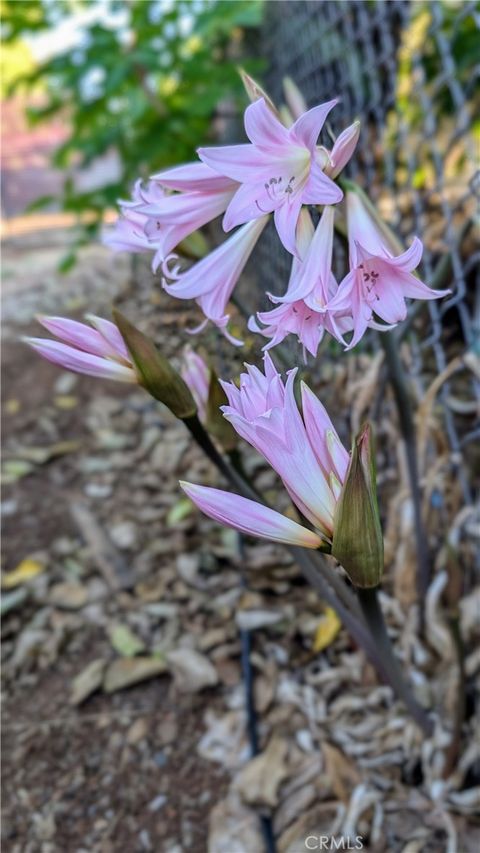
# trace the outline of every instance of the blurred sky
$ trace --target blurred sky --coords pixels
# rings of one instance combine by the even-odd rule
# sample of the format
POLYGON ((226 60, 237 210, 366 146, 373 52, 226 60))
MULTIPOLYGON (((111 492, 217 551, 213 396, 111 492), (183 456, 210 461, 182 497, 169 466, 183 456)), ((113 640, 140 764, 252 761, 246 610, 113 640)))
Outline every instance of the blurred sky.
MULTIPOLYGON (((59 52, 77 47, 81 47, 84 42, 84 28, 97 22, 106 27, 119 30, 122 40, 128 41, 131 36, 129 28, 130 10, 126 2, 122 7, 112 10, 111 5, 103 0, 95 0, 90 6, 71 13, 66 19, 59 16, 58 23, 46 32, 24 38, 29 45, 36 60, 43 61, 59 52)), ((148 2, 150 9, 150 17, 153 22, 174 7, 175 0, 137 0, 137 2, 148 2)), ((182 35, 186 37, 191 33, 193 22, 193 16, 185 14, 179 22, 182 35)), ((192 0, 192 8, 202 4, 192 0)))
POLYGON ((126 29, 129 19, 128 7, 120 8, 114 14, 108 4, 98 0, 91 7, 74 12, 66 18, 59 18, 58 23, 49 30, 35 35, 26 36, 25 40, 31 48, 34 58, 39 61, 44 61, 57 53, 80 46, 84 37, 84 27, 98 22, 107 27, 117 29, 126 29))

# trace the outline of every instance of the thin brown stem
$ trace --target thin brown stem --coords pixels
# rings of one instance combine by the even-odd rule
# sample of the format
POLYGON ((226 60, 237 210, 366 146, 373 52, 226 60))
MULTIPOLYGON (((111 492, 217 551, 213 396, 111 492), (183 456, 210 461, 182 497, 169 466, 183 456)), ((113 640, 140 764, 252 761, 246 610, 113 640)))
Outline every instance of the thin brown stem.
POLYGON ((421 505, 421 496, 416 445, 416 433, 413 416, 413 410, 408 385, 407 377, 400 358, 398 344, 394 336, 390 333, 385 333, 380 336, 380 341, 385 353, 386 365, 396 404, 401 434, 404 441, 414 516, 417 569, 417 587, 422 625, 423 627, 424 613, 423 603, 425 600, 431 577, 431 568, 427 534, 423 521, 421 505))

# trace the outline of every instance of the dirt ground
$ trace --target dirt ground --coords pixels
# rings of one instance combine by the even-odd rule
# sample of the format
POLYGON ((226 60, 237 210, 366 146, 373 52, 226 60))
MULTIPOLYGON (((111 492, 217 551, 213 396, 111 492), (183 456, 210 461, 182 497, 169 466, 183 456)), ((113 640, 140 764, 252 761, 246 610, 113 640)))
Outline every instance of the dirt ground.
MULTIPOLYGON (((143 502, 151 507, 150 492, 162 478, 162 470, 152 471, 141 494, 134 494, 128 464, 146 430, 138 431, 143 419, 150 423, 149 445, 154 445, 164 429, 177 429, 137 391, 110 382, 107 386, 61 373, 39 358, 18 339, 20 334, 39 334, 33 313, 104 311, 129 277, 128 264, 116 261, 114 271, 104 250, 94 250, 67 281, 56 275, 55 266, 61 255, 61 235, 42 235, 29 248, 8 246, 3 259, 6 284, 4 313, 3 370, 4 443, 6 460, 23 456, 24 447, 52 447, 61 440, 71 442, 71 452, 47 459, 5 486, 3 508, 3 569, 12 569, 29 555, 46 566, 22 608, 5 617, 3 630, 6 686, 4 716, 4 849, 111 850, 174 849, 178 841, 192 850, 205 849, 207 825, 203 818, 207 805, 217 801, 226 786, 223 771, 195 754, 204 709, 216 703, 211 690, 199 695, 172 696, 170 678, 164 675, 119 694, 94 696, 77 711, 69 703, 70 684, 85 663, 111 653, 104 636, 111 619, 126 619, 138 609, 130 592, 119 591, 114 599, 83 547, 71 511, 73 501, 87 497, 96 513, 130 534, 143 502), (48 589, 55 580, 85 589, 89 602, 80 612, 73 601, 51 608, 48 589), (120 434, 109 429, 110 418, 121 419, 124 405, 130 415, 120 434), (11 662, 11 652, 20 634, 25 643, 16 662, 11 662), (95 293, 94 306, 88 292, 95 293)), ((145 566, 142 573, 154 582, 164 564, 172 564, 185 536, 171 532, 171 545, 143 562, 158 566, 153 576, 145 566)), ((133 533, 143 543, 151 543, 148 520, 133 533)), ((165 505, 152 513, 159 518, 178 497, 172 492, 163 497, 165 505)), ((132 543, 121 545, 127 564, 132 558, 132 543)), ((138 619, 139 635, 146 628, 138 619)))
MULTIPOLYGON (((362 836, 364 848, 377 851, 472 853, 480 846, 480 829, 473 817, 478 794, 478 750, 473 713, 469 707, 457 767, 448 780, 442 780, 441 761, 449 742, 448 716, 458 683, 448 635, 424 648, 411 638, 416 616, 407 599, 401 605, 387 592, 382 603, 422 700, 441 708, 434 738, 426 742, 341 629, 319 654, 314 651, 314 639, 327 612, 280 549, 247 543, 245 557, 240 560, 236 537, 193 511, 180 494, 178 478, 219 485, 216 473, 188 440, 182 425, 135 387, 74 376, 45 363, 18 340, 22 334, 40 334, 35 313, 80 316, 85 312, 108 316, 112 301, 146 328, 161 320, 160 342, 169 356, 178 357, 193 319, 183 305, 163 296, 143 271, 144 285, 134 288, 131 262, 96 246, 81 252, 78 264, 66 278, 55 272, 69 234, 58 230, 10 239, 4 248, 3 375, 3 570, 4 580, 27 559, 32 577, 4 588, 7 611, 3 619, 3 849, 9 853, 135 853, 149 850, 164 853, 259 853, 266 848, 258 815, 271 816, 279 853, 305 851, 307 836, 362 836), (240 660, 239 613, 253 628, 253 656, 263 764, 249 762, 240 660), (248 566, 248 590, 241 586, 241 562, 248 566)), ((471 594, 462 602, 463 635, 473 644, 479 600, 471 594)), ((274 485, 271 473, 254 458, 250 463, 266 492, 274 485)), ((211 333, 205 343, 227 365, 232 354, 211 333)), ((467 663, 469 698, 479 663, 472 645, 467 663)), ((443 628, 436 590, 430 595, 432 626, 443 628)))

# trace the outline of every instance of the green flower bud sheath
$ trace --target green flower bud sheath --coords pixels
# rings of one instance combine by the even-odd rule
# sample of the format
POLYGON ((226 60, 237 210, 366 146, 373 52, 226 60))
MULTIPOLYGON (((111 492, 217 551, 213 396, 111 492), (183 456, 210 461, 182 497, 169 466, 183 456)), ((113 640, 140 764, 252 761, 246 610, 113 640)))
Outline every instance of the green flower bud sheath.
POLYGON ((196 414, 197 408, 191 392, 183 379, 166 358, 160 353, 151 339, 139 330, 125 317, 115 309, 113 313, 115 321, 128 349, 138 375, 139 382, 151 395, 169 408, 176 417, 183 420, 192 417, 196 414))

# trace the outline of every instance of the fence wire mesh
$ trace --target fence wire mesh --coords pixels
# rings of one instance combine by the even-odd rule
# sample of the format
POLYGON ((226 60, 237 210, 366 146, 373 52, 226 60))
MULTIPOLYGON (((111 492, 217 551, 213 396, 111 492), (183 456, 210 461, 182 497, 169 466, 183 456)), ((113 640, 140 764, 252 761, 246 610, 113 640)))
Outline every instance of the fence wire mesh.
MULTIPOLYGON (((410 3, 399 0, 387 2, 325 2, 291 0, 268 3, 263 35, 263 53, 267 58, 266 89, 277 103, 282 101, 282 79, 291 77, 305 96, 308 106, 340 96, 341 102, 331 114, 330 125, 335 136, 358 116, 362 120, 362 133, 357 152, 347 168, 347 175, 360 183, 405 243, 416 233, 424 242, 422 277, 432 286, 452 288, 452 295, 438 302, 416 303, 401 333, 410 376, 420 401, 438 374, 443 380, 437 389, 449 445, 450 475, 456 477, 465 503, 471 504, 479 434, 477 415, 478 388, 473 371, 462 369, 461 359, 479 348, 479 306, 475 294, 475 278, 480 255, 473 224, 478 198, 479 183, 474 164, 478 157, 472 133, 479 69, 476 63, 477 37, 480 14, 477 3, 410 3)), ((289 273, 289 257, 280 250, 273 231, 269 231, 260 247, 261 291, 279 292, 289 273)), ((378 345, 373 332, 364 345, 371 350, 378 345)), ((346 263, 339 245, 340 263, 346 263)))

